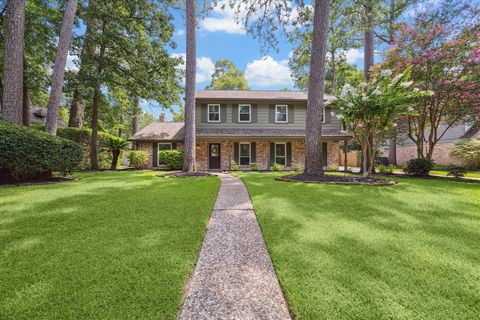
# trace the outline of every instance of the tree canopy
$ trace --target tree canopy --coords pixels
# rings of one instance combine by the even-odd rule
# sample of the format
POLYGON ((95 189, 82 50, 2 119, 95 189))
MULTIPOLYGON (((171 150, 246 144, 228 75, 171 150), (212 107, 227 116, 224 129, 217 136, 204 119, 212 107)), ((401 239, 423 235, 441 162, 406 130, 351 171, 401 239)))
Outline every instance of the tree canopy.
POLYGON ((236 67, 233 62, 227 59, 221 59, 217 61, 216 60, 214 73, 212 75, 212 79, 210 84, 206 87, 207 89, 228 90, 248 90, 249 88, 248 84, 243 72, 236 67))

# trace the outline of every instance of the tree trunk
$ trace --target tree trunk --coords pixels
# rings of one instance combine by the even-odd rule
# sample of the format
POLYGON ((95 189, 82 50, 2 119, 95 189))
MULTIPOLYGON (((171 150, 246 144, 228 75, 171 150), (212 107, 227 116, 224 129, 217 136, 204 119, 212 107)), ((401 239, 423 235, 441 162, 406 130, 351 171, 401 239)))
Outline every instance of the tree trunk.
POLYGON ((137 95, 135 98, 134 105, 134 111, 132 121, 132 135, 138 132, 138 117, 140 110, 140 99, 137 95))
POLYGON ((72 32, 73 25, 76 13, 78 0, 68 0, 65 11, 59 39, 59 41, 55 63, 53 73, 53 77, 48 106, 45 130, 49 135, 56 135, 57 129, 59 106, 63 89, 65 69, 72 32))
POLYGON ((336 81, 336 62, 335 49, 332 49, 331 54, 332 73, 332 87, 331 85, 332 90, 331 94, 335 94, 337 86, 336 81))
POLYGON ((365 9, 365 13, 366 21, 364 39, 365 43, 364 48, 364 76, 367 81, 370 79, 370 71, 374 64, 374 27, 372 7, 368 6, 365 9))
POLYGON ((304 173, 310 175, 319 175, 323 174, 321 130, 322 130, 322 117, 324 105, 325 75, 325 67, 328 23, 328 15, 330 0, 315 0, 314 18, 314 22, 312 38, 312 48, 310 62, 310 68, 308 90, 306 131, 305 144, 306 149, 305 160, 305 168, 304 173))
POLYGON ((112 150, 112 157, 111 170, 115 170, 117 166, 118 160, 120 154, 120 150, 112 150))
POLYGON ((389 163, 396 166, 397 164, 397 132, 395 132, 392 138, 388 140, 389 148, 388 157, 389 163))
POLYGON ((98 117, 100 98, 100 87, 95 88, 92 105, 91 131, 90 154, 91 165, 91 169, 94 170, 98 169, 97 147, 98 125, 98 117))
POLYGON ((84 112, 83 107, 81 103, 81 96, 80 92, 77 88, 74 92, 73 96, 69 113, 69 118, 68 127, 70 127, 83 128, 83 124, 84 112))
POLYGON ((25 20, 25 0, 9 0, 6 12, 6 19, 4 44, 5 48, 4 57, 3 83, 4 87, 3 98, 3 119, 8 122, 22 124, 22 111, 23 89, 23 70, 25 20))
MULTIPOLYGON (((30 104, 29 93, 26 78, 23 84, 23 88, 22 109, 22 122, 24 126, 30 127, 31 123, 31 106, 30 104)), ((26 77, 26 73, 24 73, 24 78, 26 77)))
POLYGON ((183 170, 187 172, 192 172, 196 171, 196 144, 195 121, 195 101, 196 69, 196 34, 195 0, 186 0, 186 70, 185 93, 185 139, 184 152, 185 154, 183 170))

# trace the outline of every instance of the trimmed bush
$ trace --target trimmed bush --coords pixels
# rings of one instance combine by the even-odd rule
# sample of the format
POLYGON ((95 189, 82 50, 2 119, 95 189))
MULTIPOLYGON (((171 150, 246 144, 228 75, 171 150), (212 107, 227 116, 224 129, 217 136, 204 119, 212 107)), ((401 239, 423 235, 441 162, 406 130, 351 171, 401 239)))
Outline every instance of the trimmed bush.
POLYGON ((162 164, 164 164, 173 170, 179 170, 183 168, 184 155, 182 150, 165 150, 159 152, 159 159, 162 164))
POLYGON ((406 166, 404 170, 405 172, 406 173, 410 175, 425 176, 429 175, 429 172, 434 168, 435 164, 433 160, 430 160, 422 158, 418 158, 416 159, 412 159, 408 161, 406 166))
POLYGON ((480 168, 480 139, 468 139, 470 140, 461 141, 456 143, 449 152, 451 156, 458 160, 462 162, 462 164, 469 168, 474 169, 480 168))
POLYGON ((273 170, 279 172, 277 171, 281 171, 283 170, 283 166, 277 163, 274 163, 272 167, 273 170))
POLYGON ((294 172, 298 174, 301 173, 302 169, 302 165, 297 163, 295 164, 294 164, 293 168, 294 172))
POLYGON ((76 168, 82 160, 83 154, 82 146, 72 141, 58 137, 52 136, 40 131, 33 129, 0 121, 0 168, 7 170, 15 179, 20 180, 32 177, 54 171, 59 172, 63 175, 66 175, 76 168))
POLYGON ((231 161, 231 170, 234 171, 239 171, 240 169, 240 165, 235 161, 231 161))
POLYGON ((467 171, 465 168, 451 165, 451 166, 448 167, 447 172, 447 176, 452 176, 456 178, 460 178, 464 177, 467 172, 467 171))
POLYGON ((129 166, 138 169, 146 168, 147 167, 147 163, 149 156, 147 152, 139 150, 131 150, 128 156, 129 166))
POLYGON ((261 168, 260 167, 257 163, 252 163, 251 162, 250 167, 252 171, 257 171, 261 168))

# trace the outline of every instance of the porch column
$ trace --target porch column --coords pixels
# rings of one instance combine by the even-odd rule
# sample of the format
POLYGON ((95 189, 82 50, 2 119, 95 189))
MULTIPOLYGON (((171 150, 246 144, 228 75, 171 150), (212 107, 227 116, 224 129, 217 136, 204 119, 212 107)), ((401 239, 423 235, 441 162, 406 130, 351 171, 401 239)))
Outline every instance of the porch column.
POLYGON ((347 157, 348 151, 348 141, 346 140, 344 140, 344 171, 346 172, 348 168, 348 155, 347 157))

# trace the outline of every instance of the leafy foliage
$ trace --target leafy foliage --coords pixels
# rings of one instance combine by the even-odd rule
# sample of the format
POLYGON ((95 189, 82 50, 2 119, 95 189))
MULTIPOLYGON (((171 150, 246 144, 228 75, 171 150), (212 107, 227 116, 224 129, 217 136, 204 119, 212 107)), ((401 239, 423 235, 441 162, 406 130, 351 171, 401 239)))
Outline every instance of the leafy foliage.
POLYGON ((274 163, 272 167, 273 170, 278 172, 283 170, 283 166, 277 163, 274 163))
POLYGON ((449 154, 453 157, 461 161, 464 165, 469 167, 473 169, 480 168, 480 140, 476 139, 470 139, 468 140, 460 141, 455 144, 450 151, 449 154))
POLYGON ((130 151, 128 156, 129 166, 138 169, 146 168, 149 157, 147 152, 140 150, 133 150, 131 151, 130 151))
POLYGON ((243 72, 236 68, 233 62, 227 59, 216 60, 214 74, 213 72, 211 83, 207 87, 207 89, 228 90, 249 90, 248 84, 243 72))
POLYGON ((78 166, 82 158, 83 153, 80 145, 72 141, 58 137, 52 137, 47 134, 37 130, 16 125, 0 122, 0 167, 9 171, 13 177, 19 180, 27 178, 49 171, 57 171, 64 175, 69 173, 78 166))
POLYGON ((450 166, 447 171, 447 176, 452 176, 456 178, 459 178, 464 177, 467 172, 467 171, 465 168, 456 166, 450 166))
POLYGON ((240 166, 236 161, 232 161, 231 164, 231 170, 234 171, 238 171, 240 170, 240 166))
POLYGON ((250 167, 252 171, 258 171, 260 167, 259 164, 255 163, 251 163, 250 166, 250 167))
POLYGON ((436 163, 432 160, 424 158, 418 158, 416 159, 412 159, 408 161, 406 166, 404 170, 407 174, 412 175, 423 176, 427 176, 432 169, 434 168, 435 164, 436 163))
POLYGON ((113 136, 109 136, 105 144, 105 146, 112 154, 112 159, 111 168, 112 170, 116 168, 119 156, 120 155, 122 150, 126 150, 129 146, 129 142, 121 138, 113 136))
POLYGON ((183 168, 184 155, 182 150, 165 150, 159 152, 159 156, 160 162, 166 165, 171 169, 175 170, 179 170, 183 168))

